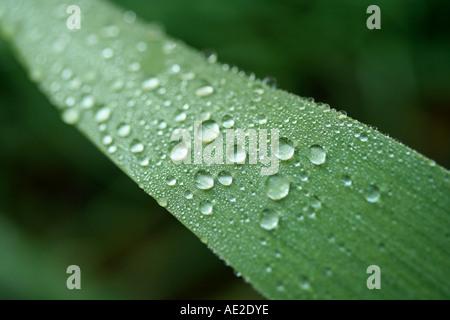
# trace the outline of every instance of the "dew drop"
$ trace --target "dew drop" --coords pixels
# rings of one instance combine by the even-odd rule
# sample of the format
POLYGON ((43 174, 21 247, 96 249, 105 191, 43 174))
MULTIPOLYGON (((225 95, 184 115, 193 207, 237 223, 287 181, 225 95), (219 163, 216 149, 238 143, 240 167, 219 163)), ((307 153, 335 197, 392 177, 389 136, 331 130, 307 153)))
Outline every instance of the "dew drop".
POLYGON ((289 180, 285 177, 278 174, 271 176, 266 180, 265 189, 266 195, 271 199, 276 201, 285 198, 289 193, 290 188, 290 184, 289 180))
POLYGON ((102 140, 102 143, 105 145, 110 145, 113 141, 112 137, 108 135, 105 135, 102 140))
POLYGON ((186 113, 184 112, 182 112, 175 117, 175 121, 179 122, 183 122, 186 118, 186 113))
POLYGON ((175 145, 171 151, 170 157, 173 162, 177 164, 184 160, 188 154, 190 150, 190 148, 188 144, 184 142, 181 142, 176 145, 175 145))
POLYGON ((130 125, 123 123, 121 125, 120 123, 117 129, 117 132, 118 136, 122 137, 126 137, 130 134, 131 130, 131 129, 130 125))
POLYGON ((283 137, 279 139, 279 146, 278 150, 275 150, 275 156, 281 160, 287 160, 291 158, 293 156, 295 149, 292 142, 287 138, 283 137))
POLYGON ((352 181, 350 176, 349 175, 345 175, 344 174, 343 179, 344 186, 349 187, 352 185, 352 181))
POLYGON ((366 200, 371 203, 375 203, 375 202, 379 201, 380 197, 380 191, 378 187, 376 186, 377 185, 371 184, 368 189, 366 195, 366 200))
POLYGON ((111 110, 107 107, 103 107, 98 110, 95 115, 95 121, 99 123, 108 120, 111 114, 111 110))
POLYGON ((208 201, 205 201, 201 203, 199 207, 200 212, 205 215, 212 215, 213 211, 213 207, 212 203, 208 201))
POLYGON ((227 114, 222 117, 222 123, 223 127, 228 129, 233 127, 235 122, 232 116, 228 114, 227 114))
POLYGON ((102 57, 105 59, 109 59, 113 57, 114 53, 112 49, 110 48, 105 48, 102 52, 102 57))
POLYGON ((214 94, 214 88, 211 86, 202 86, 204 87, 199 88, 195 91, 195 95, 199 97, 203 97, 211 95, 213 92, 214 94))
POLYGON ((167 185, 171 186, 175 186, 177 182, 176 178, 172 176, 169 176, 166 180, 167 185))
POLYGON ((78 110, 77 110, 73 108, 65 110, 62 114, 62 119, 65 123, 70 124, 72 125, 77 123, 79 120, 79 114, 78 110))
POLYGON ((88 109, 93 107, 95 103, 95 99, 91 96, 87 96, 83 98, 81 102, 81 107, 85 109, 88 109))
POLYGON ((189 191, 186 191, 184 195, 186 199, 190 200, 191 199, 192 199, 194 195, 193 194, 193 193, 188 190, 189 191))
POLYGON ((267 230, 271 230, 277 227, 279 222, 279 218, 278 214, 272 211, 268 210, 265 210, 261 213, 260 218, 260 225, 263 229, 267 230))
POLYGON ((142 83, 142 89, 146 91, 148 91, 156 89, 160 84, 159 78, 153 77, 146 80, 142 83))
POLYGON ((131 143, 130 151, 133 153, 142 153, 140 152, 144 151, 144 145, 138 140, 133 140, 131 143))
POLYGON ((220 129, 218 125, 215 121, 211 120, 207 120, 202 123, 202 143, 204 144, 209 143, 213 141, 217 138, 220 133, 220 129))
POLYGON ((201 170, 197 172, 195 176, 195 181, 197 188, 205 190, 212 188, 214 185, 214 180, 211 174, 203 170, 201 170))
POLYGON ((318 198, 314 196, 314 197, 311 198, 311 207, 318 210, 319 209, 321 208, 322 204, 319 198, 318 198))
POLYGON ((247 154, 245 148, 245 146, 241 144, 235 144, 233 150, 226 149, 226 153, 227 163, 244 164, 246 159, 247 154))
POLYGON ((233 179, 231 175, 226 171, 221 171, 218 176, 218 180, 222 185, 226 186, 230 186, 232 183, 233 179))
POLYGON ((326 159, 326 153, 324 149, 319 145, 313 145, 312 147, 311 145, 309 152, 308 157, 313 164, 318 165, 325 163, 326 159))

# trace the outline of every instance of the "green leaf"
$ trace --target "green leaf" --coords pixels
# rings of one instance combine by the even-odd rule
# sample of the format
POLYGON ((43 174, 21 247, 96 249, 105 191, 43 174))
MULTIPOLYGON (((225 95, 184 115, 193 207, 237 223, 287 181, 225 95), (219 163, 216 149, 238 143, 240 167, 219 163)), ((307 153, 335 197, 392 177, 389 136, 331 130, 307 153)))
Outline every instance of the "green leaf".
MULTIPOLYGON (((215 62, 216 56, 205 57, 181 42, 166 36, 158 26, 145 23, 103 1, 75 1, 82 11, 81 29, 69 30, 66 26, 68 6, 56 0, 36 1, 3 0, 0 5, 0 19, 3 36, 10 41, 33 80, 59 109, 63 120, 76 126, 143 189, 152 196, 265 296, 276 299, 321 298, 450 298, 449 193, 449 172, 406 146, 320 103, 301 98, 269 86, 264 82, 228 66, 215 62), (246 154, 246 164, 174 164, 173 158, 180 160, 185 150, 170 138, 175 130, 187 129, 193 137, 195 121, 202 121, 210 129, 201 148, 225 145, 225 128, 261 130, 280 130, 279 172, 272 176, 262 175, 263 163, 249 164, 250 154, 246 154), (368 268, 371 264, 379 266, 381 271, 381 290, 367 289, 368 268)), ((243 158, 238 147, 235 157, 243 158)))

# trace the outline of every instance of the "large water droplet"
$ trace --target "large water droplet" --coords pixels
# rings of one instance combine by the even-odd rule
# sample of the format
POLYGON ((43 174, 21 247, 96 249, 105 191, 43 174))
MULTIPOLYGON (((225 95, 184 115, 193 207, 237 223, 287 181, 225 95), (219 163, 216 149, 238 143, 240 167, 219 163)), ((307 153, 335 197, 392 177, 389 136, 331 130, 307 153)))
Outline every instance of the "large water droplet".
POLYGON ((311 162, 316 165, 320 165, 326 162, 326 153, 324 149, 319 145, 314 145, 310 147, 310 148, 308 156, 311 162))
POLYGON ((227 161, 230 163, 241 164, 245 163, 245 161, 247 154, 245 148, 245 146, 241 144, 235 144, 233 150, 228 151, 228 149, 227 148, 226 155, 227 161))
POLYGON ((130 151, 133 153, 141 153, 144 149, 144 145, 138 140, 133 140, 131 143, 130 151))
POLYGON ((98 110, 95 115, 95 121, 100 123, 108 120, 111 114, 111 110, 107 107, 103 107, 98 110))
POLYGON ((166 181, 167 185, 171 186, 175 186, 177 182, 176 178, 172 176, 168 176, 170 177, 167 177, 166 181))
POLYGON ((220 129, 218 125, 215 121, 211 120, 207 120, 202 123, 202 143, 204 144, 209 143, 213 141, 217 138, 220 133, 220 129))
POLYGON ((218 180, 222 185, 227 186, 231 185, 233 180, 233 179, 229 172, 225 171, 221 171, 218 176, 218 180))
POLYGON ((195 91, 195 95, 199 97, 203 97, 211 95, 213 92, 214 94, 214 88, 210 86, 205 86, 200 88, 195 91))
POLYGON ((201 170, 197 172, 195 176, 195 181, 197 188, 205 190, 212 188, 214 185, 214 180, 211 174, 203 170, 201 170))
POLYGON ((380 197, 380 191, 378 187, 376 186, 377 185, 371 184, 368 189, 366 195, 366 200, 371 203, 375 203, 375 202, 379 201, 380 197))
POLYGON ((130 134, 131 130, 131 129, 130 125, 123 123, 121 125, 120 123, 117 129, 117 132, 118 136, 122 137, 126 137, 130 134))
POLYGON ((268 210, 265 210, 261 213, 260 218, 260 225, 263 229, 270 230, 271 230, 277 227, 279 222, 279 218, 278 214, 272 211, 268 210))
POLYGON ((266 180, 265 189, 266 195, 271 199, 276 201, 284 198, 289 194, 290 186, 290 181, 285 177, 278 174, 271 176, 266 180))
POLYGON ((223 127, 228 129, 229 128, 233 127, 235 122, 232 116, 228 114, 227 114, 222 117, 222 123, 223 127))
POLYGON ((146 80, 142 83, 142 89, 148 91, 155 89, 159 86, 160 82, 158 78, 154 77, 153 77, 146 80))
POLYGON ((279 158, 281 160, 287 160, 291 158, 293 156, 295 149, 294 149, 292 141, 287 138, 283 137, 279 139, 279 146, 278 150, 275 150, 275 156, 279 158))
POLYGON ((213 207, 212 203, 208 201, 205 201, 201 203, 199 207, 200 212, 205 215, 212 215, 213 211, 213 207))
POLYGON ((352 181, 350 176, 349 175, 345 175, 344 174, 343 179, 344 186, 349 187, 352 185, 352 181))
POLYGON ((186 157, 187 156, 190 149, 188 144, 183 142, 181 142, 174 146, 172 150, 171 151, 170 157, 171 159, 174 163, 179 163, 183 161, 186 157))
POLYGON ((74 124, 76 124, 79 120, 79 113, 77 109, 72 108, 70 109, 66 109, 62 114, 62 119, 65 123, 73 125, 74 124))

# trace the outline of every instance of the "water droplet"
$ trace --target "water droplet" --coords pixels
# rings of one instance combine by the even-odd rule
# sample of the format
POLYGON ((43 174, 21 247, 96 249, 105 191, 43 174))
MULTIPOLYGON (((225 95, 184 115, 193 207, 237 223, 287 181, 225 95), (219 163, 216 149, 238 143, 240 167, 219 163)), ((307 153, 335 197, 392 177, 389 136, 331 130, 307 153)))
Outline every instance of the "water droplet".
POLYGON ((199 97, 203 97, 211 95, 213 92, 214 94, 214 88, 210 86, 203 86, 195 91, 195 95, 199 97))
POLYGON ((231 153, 227 148, 226 155, 227 161, 230 163, 242 164, 246 162, 245 161, 247 154, 245 148, 245 146, 240 144, 235 144, 233 149, 231 153))
POLYGON ((155 89, 160 85, 160 82, 158 78, 154 77, 153 77, 146 80, 142 83, 142 89, 148 91, 155 89))
POLYGON ((265 189, 266 195, 271 199, 276 201, 284 198, 288 195, 290 188, 290 181, 285 177, 278 174, 271 176, 266 180, 265 189))
POLYGON ((91 96, 87 96, 83 98, 81 102, 81 107, 85 109, 88 109, 94 106, 95 102, 95 99, 91 96))
POLYGON ((201 213, 205 215, 212 215, 213 211, 213 207, 212 203, 208 201, 205 201, 201 203, 199 207, 201 213))
POLYGON ((231 115, 227 114, 222 117, 222 123, 223 127, 228 129, 229 128, 233 127, 235 122, 231 115))
POLYGON ((144 151, 144 145, 138 140, 133 140, 131 144, 130 151, 133 153, 142 153, 140 152, 144 151))
POLYGON ((194 195, 193 194, 192 192, 188 190, 189 191, 186 191, 184 195, 187 200, 188 198, 188 200, 192 199, 194 195))
POLYGON ((212 188, 214 185, 214 180, 211 174, 203 170, 199 171, 198 171, 195 176, 195 181, 197 188, 205 190, 212 188))
POLYGON ((265 115, 259 115, 258 118, 258 122, 261 126, 262 125, 267 123, 267 119, 265 115))
POLYGON ((275 150, 275 156, 279 158, 281 160, 287 160, 291 158, 293 156, 295 149, 291 140, 287 138, 283 137, 279 139, 279 146, 278 150, 275 150))
POLYGON ((174 146, 172 150, 171 151, 170 157, 173 162, 177 164, 178 163, 182 162, 186 157, 188 154, 190 149, 188 144, 187 143, 181 142, 174 146))
POLYGON ((120 123, 117 129, 117 132, 118 136, 122 137, 126 137, 130 134, 131 130, 131 129, 130 125, 123 123, 121 125, 120 123))
POLYGON ((135 22, 136 18, 136 13, 134 11, 128 10, 130 11, 126 11, 123 15, 123 19, 126 23, 130 23, 130 24, 135 22))
POLYGON ((277 84, 277 80, 275 78, 271 77, 265 77, 262 81, 262 83, 272 88, 275 88, 277 84))
POLYGON ((366 200, 371 203, 375 203, 375 202, 379 201, 380 197, 380 191, 378 187, 376 186, 377 185, 371 184, 368 189, 366 195, 366 200))
POLYGON ((368 137, 367 134, 363 133, 362 133, 360 137, 360 139, 363 143, 364 142, 368 141, 368 137))
POLYGON ((73 125, 74 124, 76 124, 79 120, 79 113, 77 109, 72 108, 70 109, 66 109, 62 114, 62 119, 65 123, 73 125))
POLYGON ((186 118, 186 113, 184 112, 182 112, 175 117, 175 121, 180 122, 184 121, 186 118))
POLYGON ((326 162, 326 153, 324 149, 319 145, 314 145, 310 147, 310 148, 308 156, 311 162, 316 165, 320 165, 326 162))
POLYGON ((102 140, 102 143, 105 145, 109 145, 113 142, 113 138, 111 136, 107 135, 105 135, 102 140))
POLYGON ((95 115, 95 121, 101 123, 99 122, 103 122, 107 120, 108 120, 111 114, 111 110, 107 107, 103 107, 98 110, 95 115))
POLYGON ((175 186, 177 182, 176 178, 172 176, 169 176, 166 180, 167 185, 171 186, 175 186))
POLYGON ((102 53, 102 57, 105 59, 109 59, 113 57, 114 53, 112 49, 110 48, 107 48, 103 49, 102 53))
POLYGON ((232 176, 226 171, 221 171, 218 176, 218 180, 222 185, 227 186, 231 185, 233 180, 232 176))
POLYGON ((352 181, 350 176, 349 175, 345 175, 344 174, 343 179, 344 186, 349 187, 352 185, 352 181))
POLYGON ((314 197, 311 198, 311 207, 318 210, 319 209, 321 208, 322 204, 319 198, 318 198, 314 196, 314 197))
POLYGON ((217 138, 220 133, 220 129, 218 125, 215 121, 211 120, 208 120, 202 123, 202 143, 204 144, 209 143, 213 141, 217 138))
POLYGON ((260 225, 263 229, 270 230, 271 230, 277 227, 279 222, 279 218, 278 214, 272 211, 268 210, 265 210, 261 213, 260 218, 260 225))

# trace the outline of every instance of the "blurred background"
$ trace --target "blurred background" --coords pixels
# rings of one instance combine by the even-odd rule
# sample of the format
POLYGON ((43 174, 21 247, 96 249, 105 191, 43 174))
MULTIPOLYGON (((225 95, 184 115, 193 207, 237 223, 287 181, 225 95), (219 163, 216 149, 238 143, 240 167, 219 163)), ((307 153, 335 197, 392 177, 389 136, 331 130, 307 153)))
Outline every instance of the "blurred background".
MULTIPOLYGON (((63 123, 57 111, 30 81, 4 42, 0 41, 0 299, 30 298, 213 299, 258 299, 263 298, 213 254, 192 234, 110 162, 74 128, 63 123), (82 276, 82 290, 69 291, 66 287, 66 267, 72 264, 80 265, 82 276)), ((348 0, 335 1, 203 0, 113 0, 119 5, 150 21, 159 21, 169 34, 200 50, 216 52, 221 62, 236 66, 261 78, 269 76, 277 79, 279 88, 326 103, 412 147, 448 169, 450 164, 450 54, 449 1, 388 0, 382 1, 348 0), (368 30, 366 26, 366 7, 376 3, 381 9, 381 30, 368 30)))

